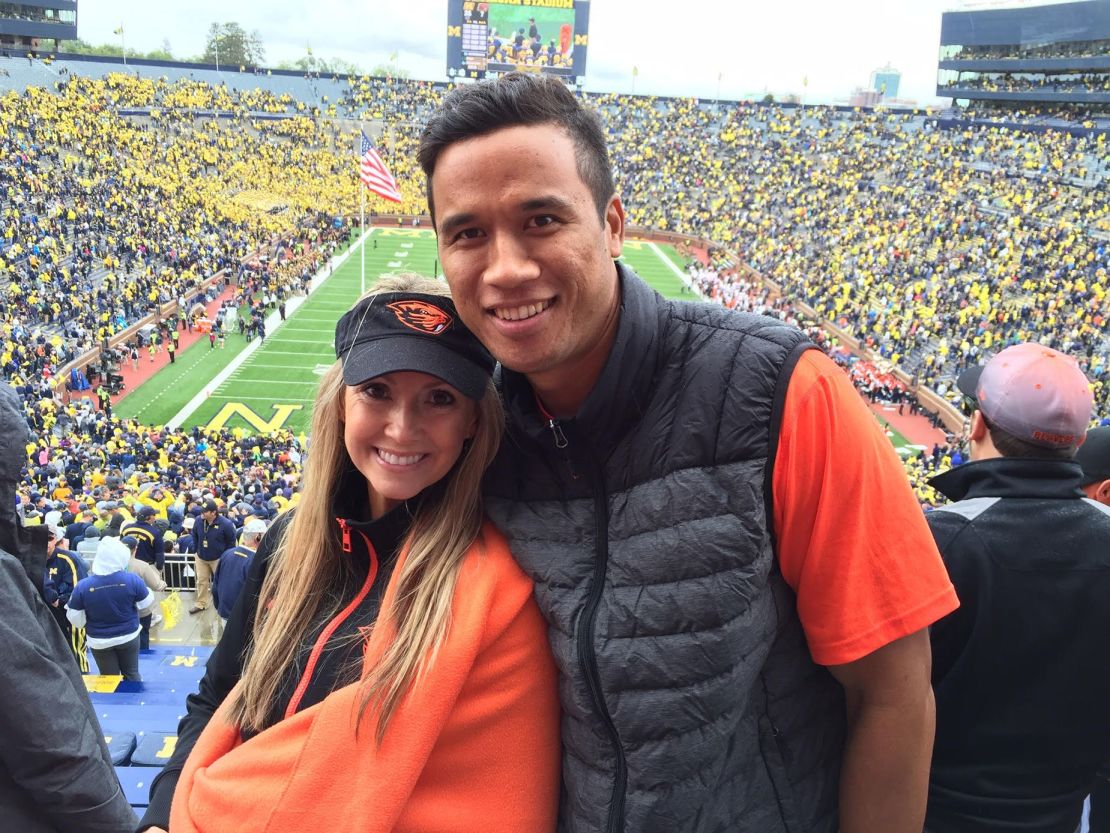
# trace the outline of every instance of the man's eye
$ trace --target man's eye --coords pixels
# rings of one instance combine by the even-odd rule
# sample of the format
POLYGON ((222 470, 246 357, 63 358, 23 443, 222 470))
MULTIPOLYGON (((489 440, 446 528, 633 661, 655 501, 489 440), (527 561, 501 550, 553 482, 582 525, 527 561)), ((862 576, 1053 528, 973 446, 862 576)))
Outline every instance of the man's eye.
POLYGON ((556 222, 556 218, 550 215, 539 215, 531 219, 530 224, 534 227, 543 227, 548 226, 556 222))
POLYGON ((462 230, 455 235, 455 240, 469 240, 478 238, 481 234, 480 230, 476 228, 467 228, 462 230))

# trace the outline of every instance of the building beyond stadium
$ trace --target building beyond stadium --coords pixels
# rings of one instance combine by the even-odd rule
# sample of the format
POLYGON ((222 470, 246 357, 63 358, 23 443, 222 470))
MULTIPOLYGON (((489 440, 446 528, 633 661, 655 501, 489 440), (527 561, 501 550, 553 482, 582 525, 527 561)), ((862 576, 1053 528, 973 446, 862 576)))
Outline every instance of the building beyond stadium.
POLYGON ((17 50, 37 50, 44 47, 55 49, 58 41, 77 39, 77 0, 16 0, 16 2, 0 2, 0 48, 6 51, 17 50))
POLYGON ((986 108, 1047 110, 1054 105, 1104 114, 1110 111, 1110 0, 1087 0, 1081 2, 985 8, 943 14, 936 95, 986 108))

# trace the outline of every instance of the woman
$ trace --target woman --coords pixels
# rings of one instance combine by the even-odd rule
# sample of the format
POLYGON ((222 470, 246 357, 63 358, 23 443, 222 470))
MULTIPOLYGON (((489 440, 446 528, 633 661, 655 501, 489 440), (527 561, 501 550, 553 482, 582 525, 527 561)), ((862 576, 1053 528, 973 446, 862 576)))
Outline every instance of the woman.
POLYGON ((301 501, 269 529, 248 572, 246 584, 180 730, 175 754, 154 784, 144 824, 189 833, 229 830, 474 833, 541 833, 554 830, 559 778, 558 708, 554 667, 532 590, 496 529, 482 520, 480 478, 495 454, 504 421, 490 377, 494 361, 461 322, 441 283, 403 275, 383 281, 340 320, 336 332, 337 363, 324 375, 316 399, 301 501))
POLYGON ((78 582, 71 593, 65 614, 75 629, 85 628, 100 675, 120 675, 130 681, 141 681, 138 665, 141 627, 140 616, 148 615, 155 598, 140 577, 127 571, 132 552, 118 538, 110 537, 100 541, 89 575, 78 582))

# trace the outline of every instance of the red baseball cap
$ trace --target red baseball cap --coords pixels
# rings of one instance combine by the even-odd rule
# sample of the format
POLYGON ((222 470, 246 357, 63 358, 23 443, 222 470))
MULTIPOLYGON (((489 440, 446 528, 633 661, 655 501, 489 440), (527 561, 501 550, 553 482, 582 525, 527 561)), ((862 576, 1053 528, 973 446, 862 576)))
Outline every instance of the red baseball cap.
POLYGON ((976 400, 978 408, 989 423, 1020 439, 1042 447, 1063 448, 1081 445, 1092 417, 1093 395, 1089 383, 1075 359, 1051 348, 1035 343, 1023 343, 1006 348, 982 366, 970 368, 958 377, 957 386, 962 392, 976 400))

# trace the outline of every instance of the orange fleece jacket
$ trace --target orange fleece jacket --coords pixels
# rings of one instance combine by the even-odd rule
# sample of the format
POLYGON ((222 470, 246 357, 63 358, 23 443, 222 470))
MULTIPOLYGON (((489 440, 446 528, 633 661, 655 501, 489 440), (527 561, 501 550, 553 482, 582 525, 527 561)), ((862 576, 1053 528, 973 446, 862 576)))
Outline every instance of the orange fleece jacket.
MULTIPOLYGON (((502 535, 488 521, 461 565, 452 611, 452 625, 436 660, 397 707, 380 747, 376 744, 373 712, 369 712, 356 739, 359 685, 349 685, 244 742, 221 708, 212 717, 186 762, 173 798, 170 828, 174 833, 343 833, 550 833, 556 829, 560 774, 559 709, 555 668, 546 637, 546 626, 532 596, 532 583, 516 564, 502 535)), ((395 628, 381 619, 367 644, 364 663, 367 668, 381 656, 395 628)), ((390 609, 404 555, 385 592, 382 611, 390 609)))

